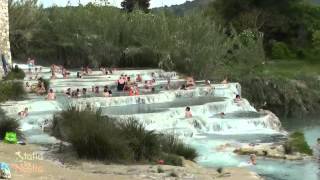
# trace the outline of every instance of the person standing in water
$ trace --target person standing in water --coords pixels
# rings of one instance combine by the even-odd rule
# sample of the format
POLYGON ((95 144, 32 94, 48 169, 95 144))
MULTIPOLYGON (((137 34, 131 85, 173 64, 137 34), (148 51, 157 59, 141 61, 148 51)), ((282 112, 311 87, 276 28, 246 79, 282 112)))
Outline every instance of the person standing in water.
POLYGON ((249 164, 252 165, 256 165, 257 164, 256 159, 256 155, 255 154, 251 154, 250 157, 250 159, 249 164))
POLYGON ((52 89, 50 89, 48 95, 47 96, 47 100, 55 100, 56 98, 56 96, 52 89))
POLYGON ((190 107, 186 107, 185 112, 185 118, 192 118, 191 108, 190 107))

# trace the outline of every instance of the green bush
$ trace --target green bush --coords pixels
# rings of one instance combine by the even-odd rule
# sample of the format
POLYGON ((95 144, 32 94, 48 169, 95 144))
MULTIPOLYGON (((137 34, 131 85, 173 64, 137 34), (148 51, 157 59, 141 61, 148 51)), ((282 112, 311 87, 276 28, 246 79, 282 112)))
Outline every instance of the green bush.
POLYGON ((17 137, 22 137, 22 134, 20 128, 19 122, 17 120, 7 117, 2 109, 0 109, 0 139, 3 139, 5 136, 6 132, 14 132, 19 136, 17 137))
POLYGON ((100 112, 93 112, 89 110, 79 111, 71 107, 70 109, 55 115, 54 117, 52 129, 52 135, 63 140, 70 142, 73 146, 79 157, 84 158, 123 162, 142 162, 146 161, 153 162, 160 159, 164 160, 166 164, 177 165, 182 166, 182 159, 180 156, 193 160, 196 156, 195 150, 186 146, 180 141, 173 136, 168 136, 156 134, 154 131, 147 131, 141 123, 134 119, 120 120, 108 117, 102 117, 100 112))
POLYGON ((274 42, 272 46, 272 53, 271 55, 273 59, 290 59, 295 57, 294 53, 292 52, 291 51, 285 43, 281 42, 274 42))
POLYGON ((55 121, 54 132, 57 137, 61 137, 72 144, 79 157, 82 158, 96 159, 116 161, 125 160, 129 160, 132 156, 130 149, 128 147, 128 143, 126 139, 120 134, 120 129, 116 124, 114 119, 109 118, 105 117, 101 117, 99 113, 95 113, 88 110, 80 112, 74 109, 70 109, 70 110, 62 112, 61 114, 55 116, 55 121))
POLYGON ((163 135, 161 139, 161 145, 163 149, 164 152, 174 154, 181 156, 182 156, 186 159, 194 161, 195 159, 198 155, 195 149, 185 144, 180 140, 174 136, 172 135, 163 135))
POLYGON ((3 102, 9 100, 18 100, 22 99, 25 95, 26 93, 23 86, 22 82, 12 81, 0 81, 0 102, 3 102))
POLYGON ((154 131, 147 131, 141 123, 140 123, 136 120, 132 119, 128 119, 119 123, 119 125, 121 129, 121 133, 124 138, 129 142, 129 146, 132 150, 134 155, 134 160, 138 161, 145 160, 152 160, 152 159, 160 154, 160 144, 158 136, 154 131))
POLYGON ((290 134, 289 138, 285 146, 286 153, 291 154, 295 152, 298 152, 303 153, 308 155, 312 155, 313 153, 311 149, 305 140, 304 134, 300 132, 295 132, 291 134, 290 134))
POLYGON ((24 79, 25 75, 24 71, 18 68, 17 64, 5 77, 4 79, 7 80, 17 80, 24 79))

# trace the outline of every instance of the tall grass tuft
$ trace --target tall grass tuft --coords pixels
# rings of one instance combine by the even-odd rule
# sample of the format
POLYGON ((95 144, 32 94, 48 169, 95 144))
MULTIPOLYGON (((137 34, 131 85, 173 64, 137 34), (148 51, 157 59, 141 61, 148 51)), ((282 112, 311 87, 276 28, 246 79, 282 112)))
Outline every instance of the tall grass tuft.
POLYGON ((134 160, 138 161, 145 160, 152 160, 154 157, 159 156, 160 152, 160 144, 158 136, 154 131, 147 131, 141 123, 140 123, 136 120, 131 118, 127 120, 119 122, 120 130, 122 136, 127 140, 128 140, 130 149, 133 151, 134 160))
POLYGON ((23 86, 22 82, 14 81, 0 81, 0 102, 3 102, 9 100, 18 100, 22 99, 25 95, 26 93, 23 87, 23 86))
POLYGON ((198 155, 195 149, 185 144, 179 139, 173 135, 163 135, 161 138, 162 148, 164 152, 174 154, 181 156, 182 156, 186 159, 194 161, 195 159, 198 155))
POLYGON ((93 112, 90 110, 79 111, 74 108, 70 108, 70 109, 55 115, 52 128, 52 134, 56 137, 71 143, 80 158, 85 158, 112 161, 115 162, 153 162, 160 159, 164 160, 166 164, 177 165, 182 165, 182 160, 180 156, 184 156, 187 159, 194 159, 196 154, 194 150, 184 145, 183 143, 172 136, 159 135, 153 131, 147 131, 143 125, 134 119, 120 120, 113 118, 101 116, 101 112, 93 112), (175 143, 168 143, 172 142, 164 137, 173 138, 175 143))
POLYGON ((115 120, 111 118, 105 117, 101 117, 99 113, 95 113, 89 110, 81 111, 80 112, 73 108, 69 110, 65 111, 60 114, 55 116, 54 121, 54 129, 55 135, 71 143, 76 151, 80 158, 98 159, 115 161, 122 160, 129 160, 132 156, 129 150, 127 141, 121 134, 115 120))

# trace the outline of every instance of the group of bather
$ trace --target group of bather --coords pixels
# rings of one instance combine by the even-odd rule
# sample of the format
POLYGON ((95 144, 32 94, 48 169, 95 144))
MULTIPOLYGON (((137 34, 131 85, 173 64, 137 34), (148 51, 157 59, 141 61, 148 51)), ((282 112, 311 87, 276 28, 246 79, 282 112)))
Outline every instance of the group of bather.
POLYGON ((50 68, 51 72, 51 79, 56 79, 56 73, 61 73, 64 79, 69 78, 67 77, 71 74, 70 73, 64 66, 60 65, 58 65, 52 64, 50 68))
MULTIPOLYGON (((143 81, 141 76, 142 75, 138 74, 135 80, 132 80, 130 76, 124 75, 122 74, 117 81, 117 90, 120 91, 128 92, 129 94, 129 96, 135 96, 140 94, 140 92, 138 87, 138 83, 141 83, 143 81)), ((145 88, 148 89, 149 89, 149 84, 150 88, 152 86, 151 82, 150 85, 147 80, 146 82, 145 80, 146 85, 148 85, 148 87, 145 88)), ((153 80, 154 82, 156 81, 154 80, 153 80)))
MULTIPOLYGON (((129 96, 135 96, 140 95, 140 89, 138 88, 138 84, 142 84, 143 89, 142 87, 141 91, 144 93, 151 93, 155 92, 156 77, 156 73, 151 73, 151 78, 144 80, 142 76, 139 73, 135 78, 135 79, 123 73, 116 82, 117 90, 121 92, 127 92, 129 96)), ((38 82, 36 84, 30 85, 29 82, 26 82, 26 88, 34 92, 38 95, 43 95, 47 92, 47 100, 52 100, 56 99, 56 96, 52 89, 47 90, 45 86, 45 82, 42 78, 38 78, 38 82)), ((71 88, 67 88, 64 94, 68 97, 73 98, 85 97, 88 93, 88 88, 76 88, 72 90, 71 88)), ((51 79, 56 79, 56 73, 61 73, 64 79, 69 77, 70 73, 64 66, 52 64, 50 68, 51 68, 51 79)), ((107 85, 103 87, 103 91, 101 91, 99 86, 92 86, 91 89, 92 94, 99 96, 110 97, 112 96, 112 91, 107 85)), ((196 88, 196 83, 192 77, 187 77, 185 83, 181 85, 180 90, 187 90, 196 88)), ((86 67, 82 67, 80 72, 77 72, 77 78, 81 78, 86 75, 90 75, 93 71, 87 65, 86 67)), ((29 71, 31 74, 31 69, 34 68, 36 73, 41 72, 41 66, 39 70, 35 65, 35 60, 29 58, 27 64, 28 62, 29 71)), ((167 80, 167 84, 163 86, 160 86, 160 89, 163 88, 166 90, 172 89, 171 82, 171 76, 175 76, 175 74, 170 74, 170 76, 167 80)), ((116 70, 110 68, 100 67, 100 71, 105 75, 111 74, 116 70)), ((192 117, 192 115, 190 107, 186 107, 186 117, 188 118, 192 117)), ((205 80, 205 86, 209 87, 210 91, 214 89, 209 80, 205 80)), ((240 104, 242 100, 238 94, 233 102, 240 104)), ((227 77, 220 83, 224 84, 228 84, 227 77)))
MULTIPOLYGON (((86 88, 82 88, 80 91, 80 88, 73 90, 70 88, 68 88, 65 93, 66 96, 70 98, 74 98, 85 97, 88 95, 88 89, 86 88)), ((102 94, 105 97, 112 97, 112 91, 107 85, 103 87, 103 90, 101 94, 100 87, 98 86, 92 86, 91 88, 91 92, 96 95, 98 96, 102 94)))

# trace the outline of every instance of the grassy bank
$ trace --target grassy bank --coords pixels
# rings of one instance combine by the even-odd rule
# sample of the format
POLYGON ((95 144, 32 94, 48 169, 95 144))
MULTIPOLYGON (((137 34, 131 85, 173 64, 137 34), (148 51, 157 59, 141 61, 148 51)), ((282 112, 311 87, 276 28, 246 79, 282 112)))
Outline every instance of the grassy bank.
POLYGON ((147 131, 141 123, 133 119, 123 120, 119 120, 108 117, 101 117, 100 112, 93 112, 89 110, 79 111, 72 108, 55 115, 52 131, 53 135, 66 141, 70 142, 80 158, 96 159, 111 162, 129 163, 140 162, 155 162, 161 159, 164 160, 165 164, 176 165, 182 165, 182 160, 180 156, 184 157, 186 159, 193 160, 198 156, 195 150, 189 147, 173 136, 167 135, 162 135, 158 134, 153 131, 147 131))

